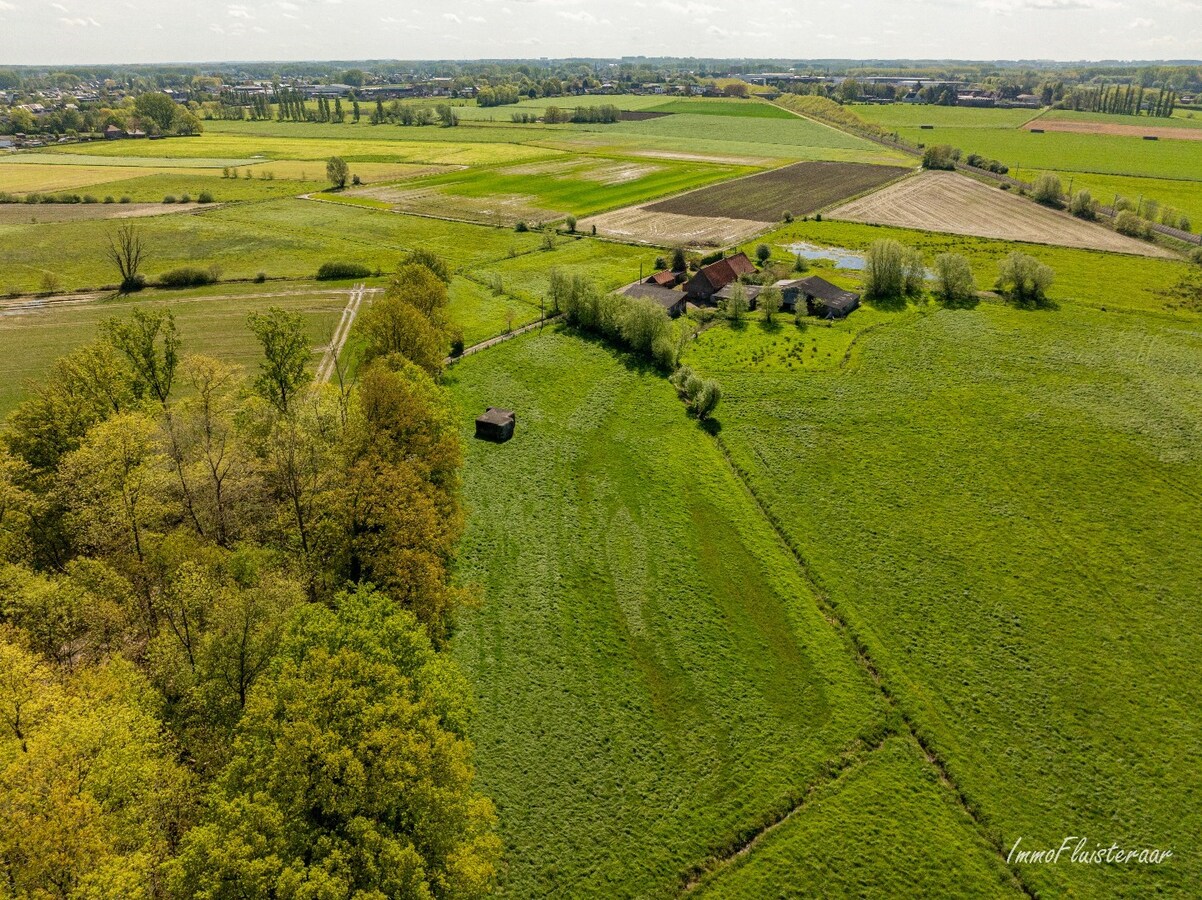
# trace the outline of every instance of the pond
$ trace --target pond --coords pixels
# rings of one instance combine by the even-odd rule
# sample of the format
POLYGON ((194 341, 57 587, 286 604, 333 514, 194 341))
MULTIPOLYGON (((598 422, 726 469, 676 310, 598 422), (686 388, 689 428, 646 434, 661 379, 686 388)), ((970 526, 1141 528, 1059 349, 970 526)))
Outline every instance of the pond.
POLYGON ((795 256, 800 256, 808 260, 828 260, 833 261, 836 267, 854 270, 863 270, 866 266, 864 255, 844 248, 832 247, 823 247, 803 242, 786 245, 786 249, 795 256))

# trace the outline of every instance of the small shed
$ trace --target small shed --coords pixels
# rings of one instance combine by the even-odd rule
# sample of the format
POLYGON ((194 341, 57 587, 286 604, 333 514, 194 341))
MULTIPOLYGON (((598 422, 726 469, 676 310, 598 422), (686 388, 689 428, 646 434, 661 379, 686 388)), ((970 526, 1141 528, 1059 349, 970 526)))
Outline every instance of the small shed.
MULTIPOLYGON (((752 284, 740 285, 743 287, 747 303, 748 309, 754 311, 757 305, 757 300, 759 295, 763 289, 763 286, 752 284)), ((713 294, 712 299, 717 302, 722 303, 730 299, 732 295, 739 283, 734 282, 724 287, 720 290, 713 294)))
POLYGON ((651 300, 664 308, 671 318, 675 318, 683 314, 686 308, 686 295, 680 291, 658 285, 643 283, 634 283, 623 288, 618 292, 628 297, 651 300))
POLYGON ((646 283, 664 287, 671 287, 678 283, 678 277, 677 273, 666 270, 662 270, 655 273, 646 280, 646 283))
POLYGON ((477 438, 497 442, 504 442, 512 438, 515 429, 516 417, 513 411, 493 407, 489 407, 486 412, 476 418, 476 429, 475 433, 477 438))
POLYGON ((859 307, 860 298, 858 294, 842 289, 818 276, 812 276, 792 281, 778 282, 776 286, 781 290, 783 300, 782 308, 791 311, 796 310, 801 302, 805 303, 807 315, 830 319, 842 319, 859 307))

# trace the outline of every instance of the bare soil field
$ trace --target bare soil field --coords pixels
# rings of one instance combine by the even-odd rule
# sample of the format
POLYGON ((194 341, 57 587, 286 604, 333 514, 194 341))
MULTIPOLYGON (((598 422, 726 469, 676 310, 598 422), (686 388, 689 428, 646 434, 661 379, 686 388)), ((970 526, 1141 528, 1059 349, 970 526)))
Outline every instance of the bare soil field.
POLYGON ((613 211, 581 220, 576 227, 586 234, 595 226, 599 236, 625 241, 663 247, 715 248, 740 243, 773 226, 775 222, 736 218, 688 215, 676 213, 655 211, 651 206, 637 206, 613 211))
POLYGON ((845 204, 830 212, 829 218, 949 233, 1166 258, 1174 258, 1173 254, 1158 246, 1121 235, 1108 229, 1038 205, 954 172, 927 171, 845 204))
POLYGON ((1183 127, 1131 125, 1103 122, 1053 119, 1048 117, 1040 117, 1023 126, 1027 130, 1135 137, 1151 136, 1160 139, 1202 141, 1202 130, 1183 127))
POLYGON ((83 204, 36 204, 15 203, 0 205, 0 224, 36 224, 108 219, 118 219, 188 213, 201 209, 216 208, 216 204, 180 203, 175 204, 147 203, 111 204, 107 203, 83 204))
POLYGON ((836 162, 802 162, 796 164, 682 194, 645 207, 650 211, 697 216, 750 220, 758 223, 779 221, 786 211, 796 215, 809 214, 844 199, 855 196, 906 174, 910 170, 898 167, 836 162))
POLYGON ((537 222, 554 220, 563 217, 566 213, 538 207, 536 197, 519 194, 499 194, 482 197, 473 197, 450 194, 435 187, 414 186, 407 184, 375 186, 345 191, 346 196, 364 197, 389 204, 394 212, 440 217, 461 221, 492 225, 512 225, 520 221, 537 222))

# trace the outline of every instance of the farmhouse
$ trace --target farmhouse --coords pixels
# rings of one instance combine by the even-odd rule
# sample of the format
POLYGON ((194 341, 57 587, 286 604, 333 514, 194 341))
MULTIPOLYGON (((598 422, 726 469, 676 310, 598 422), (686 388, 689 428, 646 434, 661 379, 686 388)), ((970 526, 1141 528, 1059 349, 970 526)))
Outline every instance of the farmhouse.
POLYGON ((476 428, 475 433, 477 438, 488 440, 500 443, 509 440, 514 434, 516 419, 514 412, 499 408, 489 407, 485 413, 477 417, 475 424, 476 428))
POLYGON ((700 269, 685 285, 685 293, 690 299, 705 302, 711 301, 717 292, 736 281, 742 276, 755 273, 756 267, 744 253, 739 253, 733 256, 719 260, 700 269))
POLYGON ((638 282, 624 287, 618 292, 628 297, 651 300, 664 308, 671 318, 675 318, 684 313, 686 306, 686 295, 680 291, 659 285, 645 282, 638 282))
POLYGON ((782 296, 782 308, 789 311, 796 310, 799 303, 804 302, 807 315, 830 319, 842 319, 859 307, 860 295, 842 289, 818 276, 811 276, 803 279, 777 282, 776 286, 780 289, 782 296))

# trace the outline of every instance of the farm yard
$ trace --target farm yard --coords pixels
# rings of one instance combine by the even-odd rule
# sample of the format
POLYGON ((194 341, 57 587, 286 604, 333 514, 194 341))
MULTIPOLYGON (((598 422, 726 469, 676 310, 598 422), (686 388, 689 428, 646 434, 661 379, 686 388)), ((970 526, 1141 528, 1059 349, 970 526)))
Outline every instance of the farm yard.
POLYGON ((829 218, 1015 241, 1057 245, 1165 258, 1174 258, 1170 251, 1147 242, 1124 236, 1096 224, 1083 221, 1014 196, 955 172, 927 171, 830 210, 829 218))

